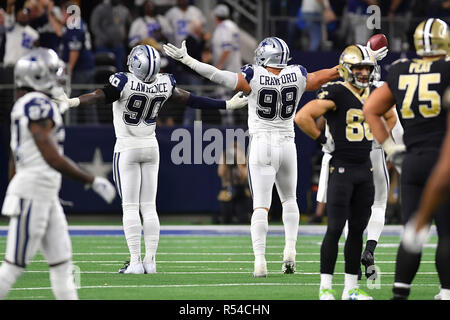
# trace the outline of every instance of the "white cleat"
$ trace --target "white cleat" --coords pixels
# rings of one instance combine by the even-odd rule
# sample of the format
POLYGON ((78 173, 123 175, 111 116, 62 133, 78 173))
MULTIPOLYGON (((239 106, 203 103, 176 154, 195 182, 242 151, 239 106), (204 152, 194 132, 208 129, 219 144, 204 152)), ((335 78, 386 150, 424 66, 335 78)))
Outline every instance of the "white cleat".
POLYGON ((152 263, 143 263, 143 266, 146 274, 155 274, 156 272, 156 263, 154 262, 150 262, 152 263))
POLYGON ((284 251, 284 255, 282 268, 282 272, 285 274, 291 274, 295 273, 296 269, 296 261, 295 263, 296 255, 296 251, 294 250, 292 251, 284 251))
POLYGON ((343 291, 342 296, 342 300, 373 300, 373 298, 359 288, 355 288, 357 289, 345 290, 343 291))
POLYGON ((145 272, 142 262, 131 264, 128 261, 124 266, 123 268, 119 269, 119 273, 126 274, 144 274, 145 272))
POLYGON ((268 273, 267 269, 267 265, 265 259, 258 261, 255 260, 253 277, 267 277, 268 273))
POLYGON ((442 300, 442 296, 440 292, 434 296, 434 300, 442 300))

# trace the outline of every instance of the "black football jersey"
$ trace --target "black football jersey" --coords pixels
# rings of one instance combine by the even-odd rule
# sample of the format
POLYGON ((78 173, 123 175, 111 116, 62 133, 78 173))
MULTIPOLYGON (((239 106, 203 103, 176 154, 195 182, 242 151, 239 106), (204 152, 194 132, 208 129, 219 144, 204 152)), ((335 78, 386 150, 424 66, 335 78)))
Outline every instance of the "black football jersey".
POLYGON ((335 151, 331 154, 336 158, 351 163, 362 163, 368 160, 372 145, 373 137, 368 125, 365 121, 362 109, 364 102, 373 88, 366 88, 361 96, 353 91, 350 84, 343 82, 332 82, 323 86, 318 93, 318 99, 324 99, 331 100, 336 104, 336 109, 327 111, 324 116, 330 129, 330 133, 335 143, 335 151))
POLYGON ((387 82, 390 89, 395 98, 397 111, 404 130, 404 140, 407 150, 423 150, 440 148, 446 129, 446 123, 447 111, 443 105, 443 98, 445 90, 449 86, 450 68, 450 58, 443 58, 438 60, 409 59, 403 59, 399 60, 392 65, 387 76, 387 82))

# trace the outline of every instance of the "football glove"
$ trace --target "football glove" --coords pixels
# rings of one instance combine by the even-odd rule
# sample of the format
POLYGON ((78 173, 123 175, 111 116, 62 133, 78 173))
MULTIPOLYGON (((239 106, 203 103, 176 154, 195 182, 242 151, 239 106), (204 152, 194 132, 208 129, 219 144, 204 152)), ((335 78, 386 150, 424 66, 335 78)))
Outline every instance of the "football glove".
POLYGON ((248 96, 245 96, 243 92, 239 91, 241 92, 236 93, 231 99, 227 100, 226 101, 226 109, 229 110, 233 110, 242 108, 246 106, 248 102, 248 96))
POLYGON ((80 103, 80 99, 78 98, 68 98, 65 92, 62 92, 61 94, 55 97, 54 98, 55 101, 62 104, 66 104, 70 107, 68 108, 74 107, 78 107, 80 103))
POLYGON ((402 244, 404 249, 412 253, 417 253, 415 254, 422 252, 423 246, 428 240, 429 235, 430 225, 426 225, 417 231, 417 225, 416 221, 413 217, 406 225, 402 237, 402 244))
POLYGON ((188 66, 192 68, 192 66, 195 62, 196 60, 189 56, 187 52, 186 43, 185 39, 182 43, 180 48, 178 48, 172 44, 171 43, 165 44, 163 46, 164 52, 169 56, 175 60, 179 61, 188 66))
POLYGON ((386 57, 386 56, 388 52, 389 51, 387 46, 381 48, 377 50, 372 50, 370 46, 370 41, 369 43, 368 41, 366 46, 368 50, 374 57, 377 61, 379 61, 386 57))
POLYGON ((92 189, 99 195, 108 203, 110 204, 114 199, 116 195, 116 191, 114 186, 110 183, 108 179, 102 177, 96 176, 92 185, 92 189))
POLYGON ((401 168, 401 165, 403 161, 404 156, 406 152, 406 146, 402 144, 396 144, 391 137, 388 137, 382 144, 382 146, 385 151, 387 155, 387 161, 389 161, 397 168, 401 168))

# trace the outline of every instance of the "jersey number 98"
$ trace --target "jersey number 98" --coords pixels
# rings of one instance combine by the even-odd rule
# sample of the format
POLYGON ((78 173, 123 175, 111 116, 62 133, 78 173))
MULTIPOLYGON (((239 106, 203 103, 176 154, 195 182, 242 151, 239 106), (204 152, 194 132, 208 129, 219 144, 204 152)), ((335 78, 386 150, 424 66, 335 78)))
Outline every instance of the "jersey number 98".
POLYGON ((283 120, 291 118, 296 109, 297 91, 297 87, 285 87, 279 92, 278 90, 265 88, 259 91, 257 100, 259 108, 257 108, 257 113, 260 118, 267 120, 274 120, 278 116, 283 120), (282 106, 278 107, 279 103, 278 102, 281 98, 281 105, 282 106))

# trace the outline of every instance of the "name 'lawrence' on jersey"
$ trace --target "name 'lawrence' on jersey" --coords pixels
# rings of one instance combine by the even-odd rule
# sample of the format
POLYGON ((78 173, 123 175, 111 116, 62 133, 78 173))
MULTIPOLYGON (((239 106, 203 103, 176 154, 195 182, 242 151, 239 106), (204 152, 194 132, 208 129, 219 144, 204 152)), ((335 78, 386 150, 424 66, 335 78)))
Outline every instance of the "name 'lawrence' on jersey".
POLYGON ((176 84, 172 74, 158 74, 153 82, 149 83, 144 83, 130 73, 116 73, 110 77, 108 86, 113 87, 119 92, 116 100, 113 104, 113 121, 116 137, 115 152, 120 152, 131 149, 149 147, 157 145, 155 133, 156 121, 158 113, 164 104, 170 97, 176 84))
POLYGON ((257 65, 252 65, 248 64, 241 68, 242 75, 245 77, 251 88, 251 92, 248 101, 248 125, 250 134, 261 132, 277 132, 294 136, 294 115, 300 99, 306 88, 306 83, 307 71, 303 66, 297 65, 290 65, 282 69, 278 75, 272 73, 265 68, 257 65))
POLYGON ((61 174, 55 170, 46 162, 37 146, 29 129, 30 122, 48 119, 53 120, 54 126, 51 133, 58 145, 58 152, 63 155, 63 145, 65 138, 65 131, 61 114, 56 104, 51 101, 49 97, 42 93, 36 92, 30 92, 20 98, 15 103, 11 112, 11 138, 10 145, 15 161, 15 174, 8 187, 7 194, 12 194, 23 198, 32 199, 39 198, 52 199, 58 196, 61 185, 61 174))

